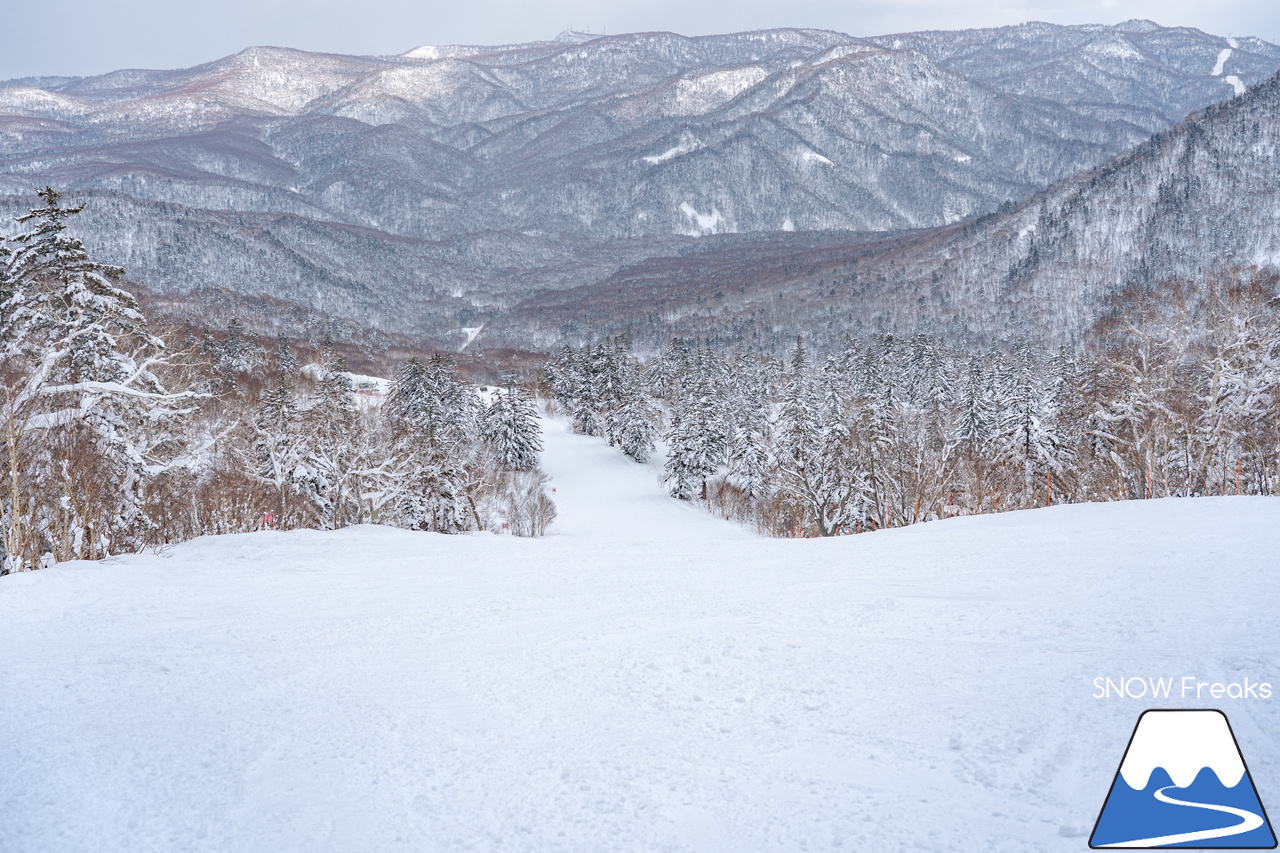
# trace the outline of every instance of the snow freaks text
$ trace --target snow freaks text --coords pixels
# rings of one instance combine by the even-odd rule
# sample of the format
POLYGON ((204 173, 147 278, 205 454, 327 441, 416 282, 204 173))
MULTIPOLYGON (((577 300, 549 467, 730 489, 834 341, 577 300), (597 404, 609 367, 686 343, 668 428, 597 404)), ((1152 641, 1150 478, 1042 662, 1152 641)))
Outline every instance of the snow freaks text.
POLYGON ((1093 680, 1093 699, 1149 699, 1153 698, 1210 699, 1271 699, 1273 690, 1270 682, 1260 682, 1247 677, 1237 681, 1228 682, 1206 681, 1194 676, 1170 677, 1147 677, 1137 676, 1114 678, 1100 676, 1093 680))

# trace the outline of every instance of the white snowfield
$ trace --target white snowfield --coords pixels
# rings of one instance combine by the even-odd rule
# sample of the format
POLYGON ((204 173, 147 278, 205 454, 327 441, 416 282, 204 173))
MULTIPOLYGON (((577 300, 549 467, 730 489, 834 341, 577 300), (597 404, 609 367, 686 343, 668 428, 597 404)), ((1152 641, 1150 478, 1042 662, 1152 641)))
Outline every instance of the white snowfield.
POLYGON ((1221 76, 1224 70, 1225 64, 1233 52, 1233 48, 1229 47, 1221 50, 1218 55, 1213 71, 1211 72, 1211 76, 1221 76))
MULTIPOLYGON (((1224 498, 1081 505, 943 521, 830 540, 766 540, 662 495, 654 470, 550 423, 545 458, 561 514, 554 535, 538 541, 482 534, 452 537, 373 527, 205 538, 153 553, 0 578, 0 849, 8 853, 80 851, 786 851, 1082 851, 1145 700, 1093 699, 1095 677, 1194 675, 1205 681, 1279 680, 1280 620, 1276 618, 1280 499, 1224 498)), ((1280 804, 1280 720, 1275 700, 1222 700, 1264 803, 1280 804)), ((1205 701, 1170 699, 1155 707, 1206 707, 1205 701)))

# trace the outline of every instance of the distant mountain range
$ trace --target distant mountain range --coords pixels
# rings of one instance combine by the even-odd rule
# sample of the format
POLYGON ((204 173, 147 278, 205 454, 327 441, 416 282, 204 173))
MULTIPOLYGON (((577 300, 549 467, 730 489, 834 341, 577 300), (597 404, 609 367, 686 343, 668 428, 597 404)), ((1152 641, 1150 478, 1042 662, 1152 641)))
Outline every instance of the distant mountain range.
POLYGON ((820 343, 839 341, 846 332, 862 334, 930 332, 957 343, 985 345, 1017 336, 1053 344, 1073 342, 1105 309, 1106 297, 1129 285, 1147 285, 1166 279, 1232 274, 1239 268, 1280 268, 1280 77, 1278 73, 1225 103, 1213 105, 1099 167, 1071 177, 1002 210, 960 224, 810 247, 755 246, 755 254, 732 246, 716 247, 692 257, 653 259, 625 268, 604 282, 565 291, 536 294, 505 313, 490 335, 547 345, 567 335, 579 342, 598 334, 623 331, 653 347, 672 335, 742 341, 776 349, 800 332, 820 343))
MULTIPOLYGON (((1013 316, 1030 329, 1050 320, 1037 282, 1056 281, 1058 237, 1082 226, 1068 185, 1046 186, 1082 172, 1099 182, 1175 143, 1142 141, 1280 69, 1280 47, 1133 20, 1113 27, 1033 24, 989 30, 915 33, 864 39, 818 30, 778 30, 692 38, 663 33, 592 37, 567 32, 556 41, 497 47, 425 47, 397 57, 346 57, 264 47, 182 71, 120 71, 90 79, 42 78, 0 83, 0 213, 15 213, 46 183, 90 200, 84 223, 91 247, 157 292, 211 288, 281 299, 379 327, 461 345, 465 328, 486 327, 479 339, 535 345, 596 332, 595 313, 652 336, 699 324, 709 312, 722 319, 718 333, 767 337, 791 333, 738 315, 747 293, 758 288, 825 288, 822 327, 886 328, 926 321, 954 334, 987 335, 1005 308, 983 308, 970 277, 1025 291, 1035 303, 1013 316), (651 292, 683 306, 673 289, 700 269, 698 287, 716 276, 733 278, 705 294, 717 307, 636 305, 641 321, 614 310, 651 292), (974 220, 1003 206, 1020 237, 978 239, 974 220), (871 275, 855 272, 850 256, 892 257, 925 246, 871 275), (929 297, 898 298, 922 282, 947 293, 944 311, 929 297), (962 253, 945 262, 926 261, 945 245, 962 253), (1099 172, 1090 171, 1138 143, 1144 144, 1099 172)), ((1120 238, 1103 211, 1143 192, 1123 180, 1088 207, 1094 242, 1075 245, 1091 269, 1077 299, 1087 302, 1107 284, 1112 256, 1093 251, 1120 238)), ((1211 159, 1243 154, 1223 140, 1191 177, 1227 187, 1234 178, 1211 159)), ((1142 274, 1184 269, 1179 238, 1172 235, 1168 252, 1148 251, 1142 274)), ((1089 311, 1063 304, 1054 290, 1055 320, 1068 334, 1089 311)), ((1131 240, 1156 239, 1149 226, 1131 240)), ((1121 251, 1119 271, 1137 256, 1121 251)))

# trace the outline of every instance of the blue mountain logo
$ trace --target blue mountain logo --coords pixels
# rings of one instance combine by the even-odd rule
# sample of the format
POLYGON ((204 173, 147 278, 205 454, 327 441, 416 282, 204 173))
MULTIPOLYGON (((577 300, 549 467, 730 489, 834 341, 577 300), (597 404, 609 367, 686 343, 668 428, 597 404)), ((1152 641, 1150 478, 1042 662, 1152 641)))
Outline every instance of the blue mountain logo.
POLYGON ((1088 844, 1095 849, 1211 848, 1274 849, 1278 844, 1226 716, 1218 710, 1149 710, 1141 714, 1088 844))

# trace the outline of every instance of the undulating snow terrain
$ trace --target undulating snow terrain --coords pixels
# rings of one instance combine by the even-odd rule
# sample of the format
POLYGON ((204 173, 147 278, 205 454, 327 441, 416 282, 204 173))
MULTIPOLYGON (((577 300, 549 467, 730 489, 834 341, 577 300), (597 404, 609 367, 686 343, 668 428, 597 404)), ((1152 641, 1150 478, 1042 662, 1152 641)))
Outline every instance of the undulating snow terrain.
MULTIPOLYGON (((1209 682, 1272 681, 1280 649, 1274 569, 1280 548, 1280 499, 1213 498, 1070 506, 944 521, 832 540, 765 540, 663 495, 654 470, 550 421, 544 457, 560 512, 553 535, 538 541, 488 535, 445 536, 374 527, 203 538, 166 551, 0 577, 0 848, 6 851, 581 850, 1082 850, 1136 719, 1145 707, 1205 707, 1208 701, 1093 699, 1095 677, 1194 677, 1209 682)), ((1280 801, 1279 700, 1222 699, 1264 803, 1280 801)))

